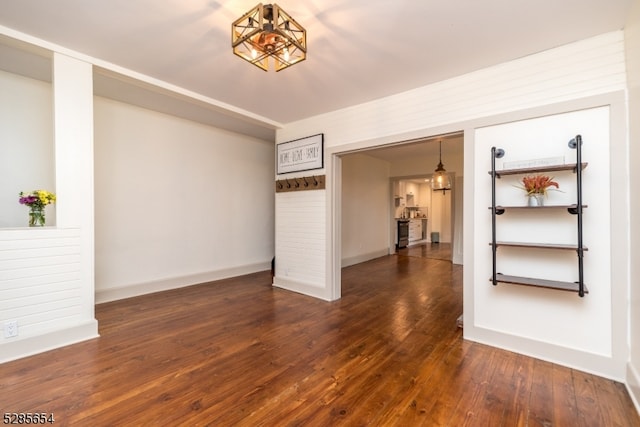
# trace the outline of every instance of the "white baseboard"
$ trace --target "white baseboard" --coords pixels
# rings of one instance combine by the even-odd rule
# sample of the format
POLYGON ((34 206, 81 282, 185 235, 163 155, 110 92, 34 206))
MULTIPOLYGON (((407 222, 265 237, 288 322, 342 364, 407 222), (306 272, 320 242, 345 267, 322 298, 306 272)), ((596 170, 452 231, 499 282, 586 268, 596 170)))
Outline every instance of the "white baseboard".
POLYGON ((273 280, 272 286, 313 297, 327 301, 331 300, 327 292, 328 292, 326 288, 319 286, 276 276, 273 280))
POLYGON ((95 301, 96 304, 112 301, 173 289, 234 277, 269 270, 271 267, 270 262, 265 262, 224 269, 200 273, 184 276, 167 278, 150 282, 140 283, 114 288, 100 290, 96 290, 95 301))
POLYGON ((342 259, 341 264, 342 268, 351 266, 390 254, 388 248, 384 248, 379 250, 355 256, 342 259))
POLYGON ((626 385, 629 393, 638 413, 640 414, 640 372, 629 362, 627 365, 626 385))
POLYGON ((2 343, 0 355, 0 363, 7 362, 73 344, 98 337, 98 324, 96 320, 92 319, 81 324, 39 335, 2 343))
POLYGON ((625 379, 626 362, 618 358, 595 354, 562 346, 552 343, 535 340, 526 337, 513 335, 465 323, 463 331, 464 339, 503 349, 550 362, 624 383, 625 379))

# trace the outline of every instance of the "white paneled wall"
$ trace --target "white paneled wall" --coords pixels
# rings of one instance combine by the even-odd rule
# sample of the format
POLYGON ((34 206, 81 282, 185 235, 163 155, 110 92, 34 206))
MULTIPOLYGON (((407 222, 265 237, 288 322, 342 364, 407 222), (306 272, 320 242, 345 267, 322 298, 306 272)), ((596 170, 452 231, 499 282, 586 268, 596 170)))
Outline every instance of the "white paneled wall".
POLYGON ((300 286, 315 296, 324 297, 325 281, 326 222, 325 211, 325 204, 326 190, 311 190, 305 191, 276 193, 276 219, 275 223, 276 241, 276 274, 274 278, 274 285, 293 290, 300 290, 294 286, 300 286))
POLYGON ((81 275, 80 229, 62 229, 45 227, 40 229, 25 229, 5 230, 0 233, 0 310, 3 321, 14 320, 18 322, 19 335, 33 336, 45 333, 51 330, 52 326, 72 325, 83 320, 83 302, 81 275))
MULTIPOLYGON (((620 227, 624 227, 626 217, 616 212, 610 228, 598 231, 598 240, 606 242, 600 247, 607 248, 610 244, 611 276, 604 278, 617 286, 600 285, 602 293, 612 292, 599 302, 595 298, 587 303, 588 311, 597 312, 599 303, 606 320, 599 325, 597 343, 590 343, 582 329, 569 345, 563 345, 561 334, 552 332, 557 325, 572 325, 572 311, 584 310, 573 301, 566 310, 556 307, 556 326, 540 331, 528 322, 505 333, 495 318, 483 318, 489 325, 490 333, 470 335, 466 326, 474 324, 472 309, 467 317, 467 309, 473 305, 474 272, 479 263, 486 263, 484 259, 474 260, 473 247, 477 245, 487 246, 487 240, 474 241, 474 217, 487 217, 487 204, 478 209, 473 205, 476 182, 474 170, 483 163, 477 165, 472 146, 476 128, 534 117, 538 115, 570 111, 578 104, 585 108, 616 103, 610 118, 617 124, 612 129, 612 152, 624 150, 624 122, 620 96, 626 89, 624 34, 620 31, 602 35, 378 100, 291 123, 277 133, 277 141, 285 141, 319 133, 325 134, 325 165, 328 174, 336 177, 335 188, 328 187, 325 201, 318 200, 317 212, 308 215, 326 216, 326 245, 323 255, 313 260, 305 257, 303 266, 308 271, 324 271, 323 275, 314 276, 316 287, 324 278, 324 289, 315 289, 315 293, 339 297, 339 235, 340 225, 334 222, 339 206, 339 164, 334 159, 347 152, 465 129, 464 167, 466 176, 464 193, 465 337, 526 353, 619 379, 625 355, 626 309, 610 310, 602 306, 611 298, 612 304, 619 305, 628 280, 625 269, 627 252, 621 255, 612 241, 623 236, 620 227)), ((280 224, 276 230, 276 250, 279 265, 293 264, 301 255, 283 250, 291 237, 280 224)), ((623 169, 612 170, 611 198, 613 202, 625 203, 625 185, 617 180, 623 169)), ((277 224, 299 206, 293 201, 279 207, 275 214, 277 224)), ((307 235, 317 240, 317 230, 314 226, 313 235, 302 228, 295 238, 303 241, 307 235)), ((487 284, 489 279, 477 279, 487 284)), ((486 178, 486 167, 481 175, 486 178)))
MULTIPOLYGON (((288 124, 277 132, 277 141, 282 142, 320 133, 324 133, 326 171, 332 172, 331 155, 356 149, 360 149, 448 132, 458 131, 470 121, 565 101, 624 90, 625 80, 624 37, 622 32, 612 32, 427 86, 381 99, 288 124)), ((327 256, 334 257, 334 247, 325 247, 323 256, 313 260, 306 260, 305 267, 314 271, 328 269, 332 265, 339 265, 339 261, 325 263, 327 256)), ((284 227, 276 227, 276 253, 281 252, 277 263, 289 263, 284 248, 288 245, 284 227)), ((326 271, 314 280, 316 284, 321 276, 325 281, 322 285, 327 295, 333 295, 331 289, 340 289, 331 277, 340 277, 326 271)), ((276 223, 292 209, 296 208, 295 202, 277 208, 276 223)), ((325 202, 333 198, 329 187, 326 201, 320 201, 316 215, 320 215, 330 206, 325 202)), ((335 225, 328 224, 327 231, 327 243, 335 225)), ((297 240, 305 237, 296 235, 297 240)), ((474 215, 470 210, 466 215, 474 215)))
POLYGON ((540 53, 378 100, 288 124, 284 129, 278 131, 277 138, 281 142, 320 132, 325 133, 325 146, 330 147, 357 142, 383 140, 388 136, 407 135, 412 132, 489 116, 625 89, 624 43, 623 32, 613 32, 540 53))

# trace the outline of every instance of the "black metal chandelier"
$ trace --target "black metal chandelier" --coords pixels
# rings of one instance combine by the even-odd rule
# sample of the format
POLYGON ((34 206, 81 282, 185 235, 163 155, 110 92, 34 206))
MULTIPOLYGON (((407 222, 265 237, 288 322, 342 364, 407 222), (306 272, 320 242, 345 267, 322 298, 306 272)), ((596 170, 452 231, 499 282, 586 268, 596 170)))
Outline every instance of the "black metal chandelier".
POLYGON ((268 72, 269 57, 273 59, 275 71, 279 71, 306 59, 307 46, 306 41, 306 30, 289 15, 275 4, 264 4, 260 3, 240 18, 232 23, 232 46, 234 54, 268 72))

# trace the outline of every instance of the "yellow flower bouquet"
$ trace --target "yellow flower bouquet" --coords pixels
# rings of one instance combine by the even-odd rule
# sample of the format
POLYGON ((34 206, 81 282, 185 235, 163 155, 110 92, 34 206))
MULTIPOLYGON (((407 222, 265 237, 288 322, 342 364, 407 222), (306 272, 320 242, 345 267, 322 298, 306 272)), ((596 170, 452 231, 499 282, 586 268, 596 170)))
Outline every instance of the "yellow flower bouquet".
POLYGON ((19 192, 19 203, 27 206, 30 208, 29 215, 29 226, 32 227, 45 226, 45 206, 56 202, 56 195, 45 190, 35 190, 30 193, 26 194, 23 192, 19 192))

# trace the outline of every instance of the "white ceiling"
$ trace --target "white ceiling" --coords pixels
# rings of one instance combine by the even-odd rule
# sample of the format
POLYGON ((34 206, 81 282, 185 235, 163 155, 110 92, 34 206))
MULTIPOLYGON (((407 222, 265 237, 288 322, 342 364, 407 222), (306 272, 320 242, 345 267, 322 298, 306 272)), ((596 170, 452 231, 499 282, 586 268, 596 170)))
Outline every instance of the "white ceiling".
POLYGON ((402 143, 391 144, 383 147, 363 150, 363 154, 393 163, 398 163, 419 159, 423 160, 428 159, 433 163, 428 165, 428 170, 435 169, 438 162, 432 160, 439 158, 441 149, 443 163, 446 163, 447 156, 458 155, 463 152, 464 139, 462 133, 451 134, 436 136, 421 140, 402 143))
POLYGON ((233 55, 230 45, 230 23, 258 3, 254 0, 221 1, 209 0, 5 0, 0 3, 0 25, 155 78, 283 124, 307 117, 376 99, 610 31, 622 29, 633 0, 372 0, 283 0, 278 4, 308 30, 308 60, 280 72, 265 72, 233 55))

